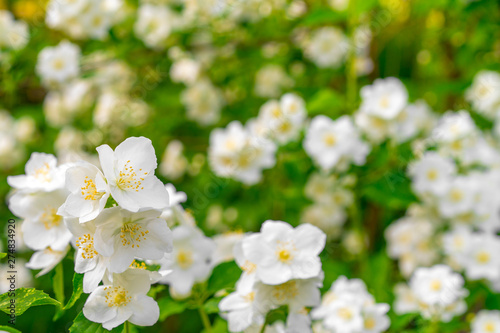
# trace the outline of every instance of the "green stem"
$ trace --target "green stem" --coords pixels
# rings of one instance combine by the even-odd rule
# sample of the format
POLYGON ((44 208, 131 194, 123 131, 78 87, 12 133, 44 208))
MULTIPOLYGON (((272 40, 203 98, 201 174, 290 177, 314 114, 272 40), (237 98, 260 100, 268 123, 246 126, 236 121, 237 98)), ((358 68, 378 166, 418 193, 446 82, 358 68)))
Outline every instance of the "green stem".
POLYGON ((208 316, 203 307, 203 305, 201 305, 198 307, 198 311, 200 315, 202 322, 206 332, 208 333, 212 332, 212 329, 210 321, 208 316))
POLYGON ((130 324, 127 320, 124 324, 124 333, 130 333, 130 324))

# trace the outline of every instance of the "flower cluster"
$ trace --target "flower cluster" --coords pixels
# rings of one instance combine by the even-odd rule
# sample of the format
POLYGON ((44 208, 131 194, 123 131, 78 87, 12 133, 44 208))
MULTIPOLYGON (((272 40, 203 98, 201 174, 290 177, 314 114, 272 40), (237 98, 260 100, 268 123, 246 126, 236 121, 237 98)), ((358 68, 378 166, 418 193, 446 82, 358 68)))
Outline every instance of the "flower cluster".
POLYGON ((159 273, 146 270, 145 264, 139 264, 136 260, 159 260, 172 250, 172 234, 165 219, 161 218, 163 210, 170 210, 168 188, 153 174, 157 166, 154 149, 150 140, 143 137, 132 137, 119 144, 114 151, 107 145, 98 146, 100 167, 85 161, 81 161, 59 164, 55 156, 42 153, 33 153, 25 168, 26 174, 8 177, 8 182, 15 190, 9 201, 9 207, 14 214, 23 218, 22 231, 26 245, 36 251, 26 267, 43 270, 38 275, 47 273, 65 257, 71 243, 75 249, 75 271, 83 274, 83 291, 90 294, 83 311, 88 319, 101 323, 108 329, 115 327, 127 320, 138 325, 152 325, 158 320, 159 310, 155 301, 146 295, 151 284, 161 279, 166 272, 159 273), (111 208, 107 204, 111 197, 114 204, 111 208))
POLYGON ((47 5, 46 17, 45 19, 47 26, 53 29, 63 31, 73 38, 80 39, 97 39, 101 40, 107 37, 110 29, 119 19, 123 13, 123 0, 84 0, 78 1, 62 0, 51 0, 47 5))
POLYGON ((381 333, 388 329, 390 325, 390 321, 386 313, 389 311, 389 305, 384 303, 376 303, 372 295, 368 292, 365 284, 362 280, 356 279, 349 280, 344 276, 340 276, 332 285, 329 291, 323 295, 321 305, 314 309, 311 314, 313 319, 321 320, 315 327, 318 331, 323 332, 362 333, 381 333))
POLYGON ((449 322, 454 316, 463 314, 468 308, 463 298, 468 295, 468 291, 463 287, 465 281, 460 274, 453 272, 451 268, 445 265, 437 265, 430 268, 421 267, 416 270, 413 275, 408 286, 402 283, 396 286, 395 290, 397 298, 394 307, 396 313, 401 314, 415 312, 420 312, 424 318, 446 322, 449 322))
POLYGON ((236 291, 225 297, 219 304, 219 308, 223 315, 228 321, 230 332, 239 332, 254 327, 258 329, 265 324, 265 317, 268 312, 283 306, 288 306, 287 327, 298 332, 311 332, 309 315, 307 309, 319 305, 321 296, 319 289, 322 285, 323 277, 322 265, 318 255, 324 248, 326 236, 321 230, 309 224, 303 224, 294 229, 288 223, 280 221, 267 221, 262 224, 260 232, 245 236, 234 248, 235 260, 243 272, 236 285, 236 291))

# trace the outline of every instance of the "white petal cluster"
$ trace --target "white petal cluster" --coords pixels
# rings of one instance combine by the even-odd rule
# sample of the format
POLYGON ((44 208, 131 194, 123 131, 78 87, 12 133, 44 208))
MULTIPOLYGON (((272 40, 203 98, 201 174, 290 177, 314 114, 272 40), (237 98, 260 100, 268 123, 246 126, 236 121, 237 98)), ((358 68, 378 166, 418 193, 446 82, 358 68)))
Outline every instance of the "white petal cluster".
POLYGON ((275 162, 275 153, 277 149, 276 145, 271 141, 265 137, 253 135, 248 125, 244 127, 239 121, 233 121, 224 129, 214 129, 210 135, 210 144, 208 154, 210 165, 215 174, 221 177, 233 178, 246 184, 252 185, 260 181, 262 174, 262 170, 274 166, 275 162))
POLYGON ((396 289, 396 298, 395 311, 399 314, 413 312, 419 312, 424 318, 448 322, 455 316, 463 314, 467 309, 464 299, 469 293, 463 286, 465 281, 460 274, 453 272, 449 266, 443 265, 436 265, 430 268, 418 268, 414 273, 409 284, 409 289, 401 284, 396 289))
POLYGON ((282 306, 288 306, 287 329, 301 327, 301 332, 311 332, 310 323, 311 319, 305 309, 319 305, 321 296, 318 288, 322 286, 323 274, 319 254, 324 248, 326 236, 321 230, 309 224, 303 224, 296 228, 291 227, 288 223, 280 221, 267 221, 262 224, 261 231, 244 237, 235 247, 235 259, 243 272, 236 286, 236 291, 225 297, 219 304, 219 308, 223 315, 228 321, 230 332, 238 332, 255 326, 262 327, 267 312, 282 306))
POLYGON ((313 160, 317 164, 325 171, 329 171, 333 169, 340 170, 345 170, 352 164, 359 165, 363 165, 370 150, 370 146, 362 140, 359 131, 354 125, 350 117, 345 115, 335 120, 323 115, 320 115, 313 118, 306 131, 306 136, 303 143, 304 148, 306 152, 313 160))
POLYGON ((360 92, 362 101, 359 109, 355 115, 355 120, 356 124, 367 136, 374 143, 379 143, 389 138, 401 143, 413 138, 422 132, 428 132, 434 123, 434 117, 430 109, 425 102, 419 100, 413 104, 409 103, 408 98, 408 93, 404 85, 399 79, 392 77, 387 78, 375 80, 373 84, 362 88, 360 92))
POLYGON ((3 49, 9 49, 18 50, 24 48, 27 44, 29 40, 29 32, 28 25, 23 21, 19 20, 15 20, 13 15, 8 11, 4 10, 0 10, 0 31, 2 32, 0 35, 0 51, 3 49))
POLYGON ((123 4, 121 0, 51 0, 47 5, 46 17, 45 19, 47 26, 53 29, 61 31, 76 39, 95 39, 102 40, 107 37, 110 29, 120 18, 123 4))
POLYGON ((356 279, 348 279, 344 276, 340 276, 332 285, 329 291, 323 296, 321 305, 315 308, 311 313, 312 319, 321 320, 321 326, 326 332, 345 333, 380 333, 386 331, 390 325, 390 321, 387 313, 389 310, 389 305, 384 303, 376 303, 372 295, 368 292, 365 284, 362 280, 356 279))
POLYGON ((36 134, 36 125, 34 119, 29 116, 25 116, 17 119, 13 118, 8 111, 0 110, 0 169, 9 169, 21 162, 25 155, 26 154, 25 149, 26 144, 32 141, 36 134))
POLYGON ((171 32, 173 15, 167 6, 159 5, 155 5, 146 3, 141 5, 138 10, 138 16, 134 26, 134 30, 137 37, 144 41, 147 47, 158 49, 163 49, 165 45, 164 45, 171 32))
POLYGON ((287 89, 292 87, 294 83, 293 79, 289 77, 285 70, 280 65, 270 64, 259 69, 256 74, 255 81, 255 86, 254 90, 256 95, 260 97, 269 98, 275 98, 279 97, 282 92, 287 89))
POLYGON ((80 64, 81 52, 78 46, 67 41, 62 41, 57 46, 44 48, 39 54, 36 69, 37 73, 41 78, 45 85, 49 86, 62 85, 75 78, 80 74, 80 64))
POLYGON ((301 222, 315 225, 325 232, 331 238, 339 236, 347 217, 346 209, 353 203, 354 197, 351 187, 355 184, 355 178, 348 175, 341 177, 319 173, 313 173, 309 178, 304 189, 305 196, 314 203, 306 207, 302 213, 301 222))
POLYGON ((202 78, 191 85, 181 93, 181 100, 187 110, 187 118, 196 122, 203 126, 213 125, 219 121, 221 110, 224 104, 224 99, 219 89, 213 85, 211 81, 206 78, 202 78))
POLYGON ((283 145, 297 140, 304 125, 306 119, 307 113, 304 100, 296 94, 290 93, 286 93, 278 100, 271 100, 262 105, 257 118, 250 120, 249 125, 256 135, 263 136, 277 142, 278 144, 283 145))
POLYGON ((472 85, 466 92, 465 97, 472 105, 474 109, 490 119, 494 119, 498 117, 500 110, 500 74, 492 71, 479 71, 474 78, 472 85))
POLYGON ((347 38, 344 33, 340 29, 333 27, 323 27, 313 32, 309 40, 306 44, 304 54, 320 68, 338 68, 345 60, 350 46, 347 38))
MULTIPOLYGON (((98 146, 100 167, 84 161, 73 162, 59 165, 55 156, 42 153, 33 153, 25 168, 25 175, 9 176, 8 182, 15 190, 9 201, 9 207, 12 212, 23 219, 22 229, 25 245, 36 251, 26 266, 33 269, 41 269, 39 275, 47 273, 66 256, 71 244, 75 247, 75 272, 84 274, 83 291, 90 294, 83 311, 88 319, 101 323, 107 330, 117 326, 128 320, 137 325, 150 326, 158 320, 158 306, 154 300, 146 296, 152 282, 156 282, 163 276, 159 273, 146 271, 144 262, 139 263, 135 260, 159 260, 172 251, 172 234, 163 215, 165 209, 174 209, 178 202, 169 203, 169 191, 154 174, 157 165, 154 149, 150 140, 143 137, 130 137, 113 150, 107 145, 98 146), (117 203, 112 207, 106 208, 110 196, 117 203), (102 280, 105 285, 99 286, 102 280)), ((173 199, 180 201, 173 189, 173 199)))
POLYGON ((480 310, 477 314, 471 323, 471 333, 496 333, 500 332, 500 311, 496 310, 480 310))

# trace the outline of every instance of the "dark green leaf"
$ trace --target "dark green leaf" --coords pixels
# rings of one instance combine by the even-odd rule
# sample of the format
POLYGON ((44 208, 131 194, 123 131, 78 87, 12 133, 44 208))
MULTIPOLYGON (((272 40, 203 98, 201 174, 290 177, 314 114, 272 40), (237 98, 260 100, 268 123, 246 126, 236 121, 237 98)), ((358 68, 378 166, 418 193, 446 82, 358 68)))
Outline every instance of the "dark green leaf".
POLYGON ((236 282, 240 277, 242 272, 240 268, 236 264, 234 261, 230 262, 223 263, 215 267, 211 276, 208 282, 208 290, 215 293, 220 290, 228 288, 234 288, 236 282))
POLYGON ((177 314, 182 312, 186 309, 187 305, 186 303, 177 301, 170 298, 165 297, 158 300, 158 306, 159 304, 160 312, 159 321, 163 321, 164 320, 168 317, 172 315, 177 314))
POLYGON ((72 326, 68 329, 70 333, 108 333, 110 332, 115 333, 119 333, 123 331, 123 324, 115 328, 110 331, 104 328, 103 328, 101 324, 90 321, 84 316, 83 312, 80 312, 73 322, 72 326))

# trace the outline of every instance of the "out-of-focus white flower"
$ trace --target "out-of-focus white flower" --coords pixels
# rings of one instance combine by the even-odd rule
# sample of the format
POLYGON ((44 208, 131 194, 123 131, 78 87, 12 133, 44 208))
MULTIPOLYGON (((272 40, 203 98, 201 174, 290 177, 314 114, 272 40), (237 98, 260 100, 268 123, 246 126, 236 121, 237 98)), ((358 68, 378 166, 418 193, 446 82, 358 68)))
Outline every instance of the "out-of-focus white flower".
POLYGON ((211 259, 216 246, 214 242, 203 234, 201 230, 196 227, 184 225, 180 225, 173 229, 173 250, 172 254, 161 261, 162 269, 172 270, 172 272, 160 281, 169 285, 173 296, 182 298, 190 295, 193 285, 206 280, 212 272, 213 265, 211 259))
POLYGON ((71 238, 71 234, 66 227, 64 222, 64 218, 56 213, 58 209, 66 199, 67 193, 65 190, 57 190, 50 192, 42 192, 30 193, 18 192, 11 197, 9 201, 9 209, 17 216, 25 219, 22 225, 23 238, 26 244, 29 248, 36 250, 42 250, 50 246, 54 250, 59 251, 63 249, 68 245, 71 238))
POLYGON ((500 311, 496 310, 480 310, 477 314, 471 323, 471 333, 496 333, 500 332, 500 311))
POLYGON ((148 47, 161 49, 164 48, 164 44, 171 32, 172 13, 166 6, 162 5, 146 4, 140 5, 138 12, 138 18, 135 23, 134 30, 137 37, 143 40, 148 47))
POLYGON ((390 135, 393 138, 398 142, 405 142, 415 137, 420 133, 427 134, 435 124, 436 120, 434 115, 428 105, 423 100, 419 100, 412 104, 408 104, 398 115, 394 120, 389 129, 390 135))
POLYGON ((137 212, 142 208, 163 209, 169 205, 168 193, 163 184, 154 174, 157 165, 155 152, 151 140, 144 137, 131 137, 122 142, 114 151, 107 145, 102 145, 97 148, 102 169, 111 191, 113 197, 120 206, 133 212, 137 212))
POLYGON ((484 278, 493 281, 500 279, 500 258, 497 253, 500 253, 500 237, 489 233, 475 233, 470 236, 468 249, 464 257, 463 264, 465 268, 466 277, 471 280, 476 280, 484 278))
POLYGON ((184 146, 179 140, 174 140, 169 142, 165 149, 161 162, 159 166, 159 172, 164 176, 170 179, 175 180, 183 176, 188 166, 188 162, 186 158, 183 154, 184 146))
POLYGON ((186 107, 187 111, 187 118, 196 122, 203 126, 213 125, 219 121, 220 117, 220 113, 224 103, 223 97, 219 89, 214 86, 211 81, 206 78, 202 78, 182 92, 181 96, 181 100, 186 107))
POLYGON ((67 217, 78 218, 81 223, 95 219, 104 208, 108 199, 110 191, 102 173, 97 167, 87 162, 81 162, 77 165, 69 168, 66 172, 66 188, 70 193, 62 206, 58 209, 58 214, 67 217))
POLYGON ((10 271, 12 269, 6 264, 0 264, 0 293, 3 294, 16 289, 14 288, 28 288, 33 286, 33 279, 31 271, 26 267, 27 264, 24 259, 20 258, 16 258, 16 274, 14 279, 12 279, 10 271), (15 287, 10 285, 14 282, 15 287))
POLYGON ((453 179, 444 192, 439 198, 439 210, 442 215, 446 217, 453 217, 471 211, 474 204, 475 190, 473 179, 463 176, 458 176, 453 179))
POLYGON ((303 144, 306 151, 321 168, 325 170, 330 170, 343 164, 345 169, 351 162, 357 165, 364 164, 366 157, 370 150, 370 147, 360 139, 359 133, 348 116, 343 116, 334 121, 326 116, 320 115, 313 118, 309 127, 303 144))
POLYGON ((412 186, 417 193, 422 194, 429 192, 436 195, 444 194, 448 188, 456 172, 456 167, 453 160, 440 156, 437 152, 426 152, 421 159, 411 164, 409 168, 409 173, 412 177, 412 186))
POLYGON ((111 272, 121 273, 126 270, 136 257, 144 259, 158 260, 164 257, 166 253, 172 251, 172 235, 170 230, 167 225, 166 221, 160 218, 161 211, 155 210, 142 210, 136 213, 132 213, 119 207, 114 207, 103 210, 95 220, 96 229, 94 243, 95 250, 102 255, 110 258, 110 262, 108 267, 111 272))
POLYGON ((173 82, 182 83, 186 85, 190 85, 196 82, 200 74, 201 67, 200 63, 193 59, 187 58, 183 58, 173 63, 170 69, 170 76, 173 82))
POLYGON ((319 68, 337 68, 343 63, 349 49, 348 39, 340 29, 333 27, 323 27, 313 32, 311 38, 308 42, 304 51, 307 57, 313 61, 319 68))
POLYGON ((261 137, 252 136, 250 132, 247 128, 243 127, 241 123, 237 121, 233 121, 228 125, 226 129, 215 129, 210 136, 210 143, 208 156, 212 170, 219 176, 234 178, 246 184, 254 184, 261 180, 263 169, 272 167, 275 163, 275 156, 276 146, 270 141, 261 137))
POLYGON ((16 21, 13 16, 9 11, 4 10, 0 10, 0 30, 2 33, 0 36, 0 49, 4 49, 4 48, 17 50, 24 48, 27 44, 29 40, 29 31, 28 26, 25 22, 20 20, 16 21))
POLYGON ((323 250, 326 240, 326 235, 319 229, 309 224, 303 224, 294 229, 288 223, 280 221, 267 221, 262 224, 260 233, 253 234, 247 237, 243 241, 242 246, 245 257, 256 265, 256 273, 259 280, 266 284, 277 285, 293 279, 305 279, 317 276, 321 270, 321 262, 319 258, 319 253, 323 250))
POLYGON ((216 245, 216 248, 213 254, 212 261, 214 266, 220 263, 230 261, 234 259, 234 248, 236 244, 243 239, 244 235, 242 232, 229 232, 211 237, 216 245))
POLYGON ((7 181, 10 186, 16 189, 28 192, 47 191, 47 192, 62 188, 64 185, 64 173, 66 169, 66 166, 57 166, 57 159, 51 154, 33 152, 25 167, 25 175, 9 176, 7 177, 7 181))
POLYGON ((399 114, 406 106, 408 102, 408 93, 405 87, 399 79, 391 77, 387 78, 374 80, 374 84, 362 87, 360 93, 362 100, 360 111, 383 119, 388 120, 396 118, 399 114))
POLYGON ((139 326, 151 326, 157 322, 159 318, 159 309, 158 305, 154 299, 146 295, 151 286, 150 275, 147 270, 135 269, 130 269, 120 274, 113 274, 112 280, 105 284, 96 288, 89 296, 83 308, 83 313, 87 319, 95 322, 102 323, 103 327, 109 330, 120 325, 126 321, 139 326))
POLYGON ((50 28, 63 31, 73 38, 81 39, 88 38, 97 39, 101 40, 106 38, 111 27, 123 17, 121 10, 123 5, 122 0, 52 0, 47 4, 46 23, 50 28))
POLYGON ((500 109, 500 74, 492 71, 479 71, 474 78, 472 85, 466 92, 465 96, 469 102, 471 102, 474 109, 491 119, 496 117, 500 109))
POLYGON ((271 64, 260 68, 256 75, 255 84, 255 88, 254 88, 256 95, 260 97, 271 98, 275 98, 279 96, 283 91, 293 86, 294 82, 280 65, 271 64))
POLYGON ((44 83, 49 86, 54 85, 61 85, 78 76, 80 72, 80 62, 81 52, 78 46, 67 41, 63 41, 54 47, 46 47, 39 53, 36 68, 38 74, 44 83))
POLYGON ((419 305, 419 309, 422 315, 426 318, 437 317, 446 322, 450 320, 455 315, 460 314, 466 311, 466 307, 463 298, 468 295, 468 291, 463 288, 464 282, 462 276, 452 271, 451 268, 445 265, 437 265, 430 268, 418 268, 414 273, 410 281, 410 287, 419 305))
POLYGON ((37 277, 44 275, 53 269, 57 264, 63 260, 69 250, 70 246, 66 246, 63 250, 54 250, 50 247, 35 252, 31 257, 29 261, 26 265, 26 267, 35 270, 42 269, 36 276, 37 277))
POLYGON ((293 140, 296 140, 304 124, 307 113, 305 107, 305 103, 302 98, 293 93, 289 93, 282 96, 279 102, 275 100, 267 101, 260 109, 258 118, 253 122, 251 121, 246 125, 257 134, 277 141, 281 144, 285 144, 293 140))
POLYGON ((324 295, 320 306, 316 307, 311 314, 313 319, 318 319, 322 320, 322 326, 339 333, 375 332, 379 333, 384 331, 389 328, 390 324, 389 318, 386 314, 389 310, 389 306, 384 303, 376 304, 372 295, 369 294, 363 281, 358 279, 353 279, 349 280, 344 276, 340 276, 332 285, 329 291, 324 295))
POLYGON ((419 311, 419 306, 417 297, 415 296, 413 292, 410 288, 406 283, 399 283, 395 285, 394 291, 396 298, 393 307, 395 313, 399 315, 408 313, 417 312, 419 311))

